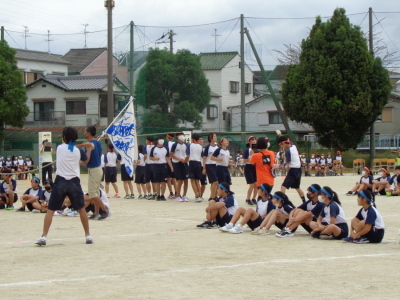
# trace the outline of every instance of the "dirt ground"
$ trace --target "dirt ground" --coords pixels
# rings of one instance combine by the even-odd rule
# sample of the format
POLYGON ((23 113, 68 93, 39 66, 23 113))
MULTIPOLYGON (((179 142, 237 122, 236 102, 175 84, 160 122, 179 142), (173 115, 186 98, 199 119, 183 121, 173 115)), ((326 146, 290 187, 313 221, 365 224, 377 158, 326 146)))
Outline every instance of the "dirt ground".
MULTIPOLYGON (((213 230, 195 228, 204 219, 206 203, 178 203, 172 200, 161 202, 134 199, 130 200, 111 198, 112 216, 106 220, 90 222, 94 244, 86 246, 82 228, 78 217, 54 217, 46 246, 40 247, 33 244, 41 233, 44 214, 0 210, 0 221, 3 229, 0 240, 0 250, 3 254, 0 259, 0 287, 1 299, 87 299, 234 299, 309 299, 318 297, 324 299, 393 299, 398 297, 400 280, 399 207, 400 197, 378 196, 377 206, 383 217, 386 227, 384 241, 380 244, 350 244, 334 240, 314 240, 301 228, 293 238, 280 239, 274 236, 252 236, 248 227, 243 234, 236 235, 213 230)), ((339 193, 348 222, 358 211, 356 197, 344 195, 360 177, 347 174, 339 177, 302 177, 303 191, 312 183, 329 186, 339 193)), ((246 187, 244 177, 233 178, 233 189, 240 206, 244 206, 246 187)), ((301 201, 295 191, 288 191, 289 198, 298 206, 301 201)), ((20 196, 30 184, 25 181, 18 181, 18 190, 20 196)), ((276 178, 275 188, 280 187, 283 178, 276 178)), ((82 175, 83 188, 86 189, 87 175, 82 175)), ((189 198, 194 198, 190 187, 189 198)), ((18 200, 16 208, 21 207, 18 200)), ((123 186, 119 183, 120 192, 123 186)), ((208 187, 205 196, 209 195, 208 187)))

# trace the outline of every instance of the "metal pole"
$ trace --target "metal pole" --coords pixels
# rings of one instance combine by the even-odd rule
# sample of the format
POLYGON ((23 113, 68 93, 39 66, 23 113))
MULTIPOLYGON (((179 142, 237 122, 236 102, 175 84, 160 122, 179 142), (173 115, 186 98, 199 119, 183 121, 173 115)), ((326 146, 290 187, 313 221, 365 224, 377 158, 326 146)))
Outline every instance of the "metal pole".
POLYGON ((107 73, 107 113, 108 125, 113 121, 115 112, 114 108, 113 89, 113 60, 112 27, 112 8, 114 1, 110 0, 106 1, 107 5, 108 15, 108 38, 107 73))
MULTIPOLYGON (((375 122, 371 125, 370 130, 370 165, 372 168, 375 155, 375 122)), ((372 14, 372 9, 370 6, 369 11, 369 49, 371 54, 374 55, 373 48, 373 33, 372 14)))
POLYGON ((245 71, 244 50, 244 16, 242 13, 240 16, 240 52, 241 59, 240 63, 241 79, 241 94, 240 92, 241 98, 241 133, 242 131, 241 138, 241 143, 246 144, 245 140, 246 124, 245 125, 246 120, 245 109, 245 71))
POLYGON ((292 144, 296 145, 295 138, 289 126, 288 121, 286 115, 282 109, 274 91, 267 76, 257 51, 254 45, 250 35, 246 27, 244 30, 246 34, 250 44, 253 52, 256 58, 258 64, 260 68, 262 74, 263 82, 266 84, 269 91, 278 111, 281 118, 284 126, 287 133, 291 139, 292 144))
POLYGON ((5 40, 4 37, 4 29, 5 31, 4 26, 1 26, 1 39, 2 41, 5 40))
POLYGON ((134 23, 132 20, 130 23, 130 50, 129 69, 129 82, 130 92, 130 96, 133 96, 134 94, 134 23))

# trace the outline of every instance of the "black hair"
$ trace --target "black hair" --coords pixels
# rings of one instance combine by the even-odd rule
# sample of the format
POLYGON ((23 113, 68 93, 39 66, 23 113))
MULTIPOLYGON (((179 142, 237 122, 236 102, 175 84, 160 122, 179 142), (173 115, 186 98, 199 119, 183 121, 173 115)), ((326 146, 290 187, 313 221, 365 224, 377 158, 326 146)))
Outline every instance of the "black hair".
POLYGON ((108 148, 112 150, 114 149, 114 145, 111 143, 107 145, 108 148))
POLYGON ((222 185, 224 188, 223 190, 229 194, 227 195, 231 194, 235 194, 230 190, 230 185, 228 183, 224 182, 223 182, 218 185, 222 185))
POLYGON ((395 171, 396 170, 400 169, 400 165, 399 165, 395 167, 395 171))
POLYGON ((42 145, 43 145, 48 142, 48 139, 44 139, 46 140, 43 140, 42 145))
POLYGON ((272 192, 272 186, 268 185, 270 184, 264 183, 262 184, 257 188, 263 191, 265 193, 264 189, 269 193, 266 195, 268 200, 272 199, 271 190, 272 192))
POLYGON ((138 148, 138 152, 143 154, 143 151, 144 145, 139 145, 138 148))
POLYGON ((96 127, 94 126, 88 126, 86 129, 86 131, 90 133, 93 137, 96 135, 96 127))
POLYGON ((208 142, 210 143, 212 139, 215 134, 216 133, 210 133, 208 136, 208 142))
POLYGON ((150 135, 146 137, 146 140, 152 143, 154 142, 154 137, 150 135))
POLYGON ((331 197, 328 196, 329 199, 339 204, 340 206, 341 204, 341 203, 336 192, 333 191, 330 187, 326 186, 324 186, 323 189, 327 191, 331 196, 331 197))
POLYGON ((157 140, 161 140, 160 139, 164 140, 166 138, 163 136, 158 136, 157 140))
POLYGON ((76 141, 78 137, 78 133, 76 129, 74 127, 68 126, 69 127, 65 127, 62 132, 62 137, 67 145, 70 141, 74 142, 76 141))
POLYGON ((287 204, 294 208, 296 208, 296 206, 291 202, 286 194, 280 191, 278 191, 273 194, 275 194, 282 198, 283 198, 283 204, 287 204))
MULTIPOLYGON (((375 195, 368 190, 363 190, 362 192, 364 193, 367 198, 372 200, 373 201, 371 204, 371 202, 367 200, 370 204, 371 205, 376 208, 375 201, 375 195)), ((360 197, 364 198, 366 197, 362 197, 359 192, 358 197, 360 197)))
MULTIPOLYGON (((321 189, 320 185, 316 184, 311 184, 311 186, 313 186, 318 192, 316 193, 319 193, 321 189)), ((307 190, 313 193, 314 193, 316 192, 309 187, 307 190)))
POLYGON ((192 139, 196 141, 198 141, 200 139, 200 135, 196 133, 193 133, 192 135, 192 139))
POLYGON ((52 188, 54 184, 52 180, 47 180, 43 183, 45 184, 49 183, 52 188))
POLYGON ((167 133, 167 137, 168 136, 172 138, 176 137, 175 136, 175 134, 173 133, 167 133))
POLYGON ((176 138, 177 137, 181 135, 184 135, 184 133, 182 132, 180 132, 176 134, 176 138))
POLYGON ((258 149, 267 149, 268 147, 268 143, 269 139, 265 137, 260 137, 259 139, 258 137, 257 143, 257 145, 256 143, 258 149))

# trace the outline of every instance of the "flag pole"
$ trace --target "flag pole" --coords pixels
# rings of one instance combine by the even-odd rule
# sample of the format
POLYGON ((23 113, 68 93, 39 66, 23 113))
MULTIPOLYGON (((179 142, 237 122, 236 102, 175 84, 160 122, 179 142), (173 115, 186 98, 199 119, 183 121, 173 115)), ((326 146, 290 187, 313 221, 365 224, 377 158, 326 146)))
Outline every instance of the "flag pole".
POLYGON ((134 99, 133 96, 130 96, 129 100, 127 104, 125 106, 120 112, 109 125, 103 132, 101 136, 102 137, 104 136, 107 131, 112 125, 115 121, 117 119, 118 119, 121 114, 126 110, 129 105, 133 100, 134 99))

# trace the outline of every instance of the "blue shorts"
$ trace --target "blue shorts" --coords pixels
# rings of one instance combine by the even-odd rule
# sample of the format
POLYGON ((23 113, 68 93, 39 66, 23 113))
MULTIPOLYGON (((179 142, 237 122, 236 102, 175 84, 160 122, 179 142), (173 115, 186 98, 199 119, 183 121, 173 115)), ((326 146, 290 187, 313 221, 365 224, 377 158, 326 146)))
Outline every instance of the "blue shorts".
POLYGON ((134 182, 138 184, 142 184, 146 183, 145 180, 145 166, 136 166, 135 175, 135 180, 134 182))
POLYGON ((154 182, 153 173, 153 164, 146 164, 145 167, 145 181, 146 183, 153 182, 154 182))
POLYGON ((301 168, 290 168, 282 184, 285 188, 290 189, 290 188, 299 189, 300 187, 301 179, 301 175, 302 173, 301 168))
POLYGON ((168 174, 167 168, 169 167, 166 163, 164 164, 153 164, 152 168, 153 172, 153 183, 158 183, 167 182, 167 172, 168 174))
POLYGON ((255 165, 250 164, 246 164, 244 168, 244 173, 247 185, 248 184, 252 184, 256 183, 256 170, 255 165))
POLYGON ((366 238, 372 243, 380 243, 382 240, 383 239, 385 230, 383 229, 375 229, 373 226, 370 231, 362 237, 366 238))
POLYGON ((222 166, 217 166, 216 168, 216 172, 219 184, 220 183, 225 182, 229 184, 230 185, 232 184, 231 179, 230 173, 228 167, 222 166))
MULTIPOLYGON (((346 237, 348 237, 348 227, 347 223, 339 223, 337 224, 333 224, 335 225, 341 229, 341 233, 337 236, 333 235, 335 239, 340 240, 346 237)), ((321 223, 325 226, 329 225, 328 223, 324 222, 321 223)))
POLYGON ((208 180, 210 183, 217 182, 218 180, 216 172, 216 165, 214 164, 206 164, 206 172, 208 179, 208 180))
POLYGON ((57 175, 53 186, 51 195, 49 200, 48 209, 53 211, 60 210, 63 204, 65 197, 68 196, 71 202, 72 206, 75 210, 79 210, 85 207, 83 192, 81 187, 80 180, 77 176, 69 180, 57 175))
POLYGON ((189 170, 188 175, 189 179, 200 180, 201 180, 203 168, 200 161, 190 161, 189 164, 189 170))
POLYGON ((177 162, 178 163, 173 163, 173 166, 175 178, 177 180, 187 180, 188 178, 188 165, 187 163, 177 162))
POLYGON ((105 182, 108 183, 116 183, 117 181, 117 168, 115 167, 106 167, 104 168, 105 182))
POLYGON ((232 214, 231 216, 227 211, 223 217, 222 215, 222 217, 217 214, 216 219, 217 224, 221 227, 226 226, 224 225, 229 224, 232 218, 232 214))
POLYGON ((259 215, 257 219, 253 221, 251 220, 248 221, 247 224, 251 230, 255 230, 254 229, 260 226, 263 221, 263 218, 259 215))

